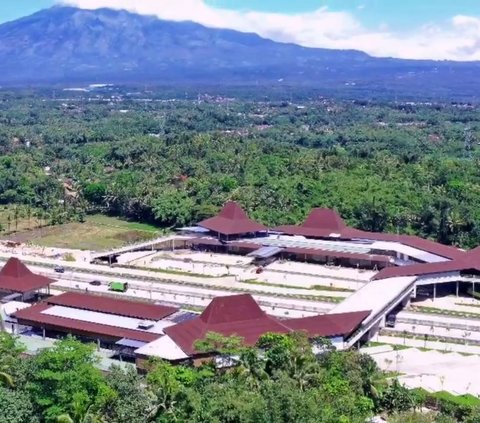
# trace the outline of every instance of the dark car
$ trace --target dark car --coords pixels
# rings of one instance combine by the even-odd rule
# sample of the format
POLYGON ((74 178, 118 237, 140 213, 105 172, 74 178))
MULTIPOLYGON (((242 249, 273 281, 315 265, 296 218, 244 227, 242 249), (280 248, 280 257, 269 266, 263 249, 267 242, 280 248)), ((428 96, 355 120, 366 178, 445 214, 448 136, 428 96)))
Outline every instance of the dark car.
POLYGON ((62 266, 55 266, 54 271, 58 273, 63 273, 65 272, 65 268, 62 266))
POLYGON ((97 280, 94 280, 88 283, 91 285, 94 286, 100 286, 101 284, 101 282, 97 280))

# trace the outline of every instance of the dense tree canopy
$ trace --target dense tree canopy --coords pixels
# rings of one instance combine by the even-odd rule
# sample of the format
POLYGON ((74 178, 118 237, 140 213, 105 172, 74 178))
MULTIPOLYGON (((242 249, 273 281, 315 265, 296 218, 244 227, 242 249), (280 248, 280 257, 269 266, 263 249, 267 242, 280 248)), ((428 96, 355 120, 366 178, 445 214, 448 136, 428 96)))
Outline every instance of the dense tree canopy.
POLYGON ((151 422, 234 423, 362 423, 375 414, 391 415, 394 421, 428 422, 433 421, 450 422, 449 416, 463 422, 475 422, 479 414, 478 408, 446 402, 435 406, 445 410, 442 414, 435 412, 435 421, 426 416, 417 416, 415 410, 426 400, 380 371, 372 359, 355 351, 337 352, 326 339, 315 340, 323 352, 317 356, 313 354, 311 346, 303 332, 284 335, 268 334, 261 338, 256 347, 243 347, 240 338, 225 338, 218 334, 211 333, 199 343, 209 350, 214 347, 220 357, 228 355, 235 357, 229 368, 219 367, 211 360, 198 367, 183 365, 174 366, 166 362, 154 360, 149 363, 146 375, 139 375, 131 364, 123 368, 114 365, 106 375, 96 368, 97 359, 94 346, 68 338, 32 357, 22 357, 18 341, 9 335, 0 337, 0 348, 4 351, 13 345, 9 352, 5 352, 5 369, 15 382, 11 385, 0 385, 0 423, 64 423, 147 423, 151 422), (399 416, 409 416, 402 421, 399 416))
POLYGON ((418 234, 448 243, 469 247, 480 244, 480 179, 479 166, 480 114, 477 106, 410 103, 377 103, 306 99, 293 104, 289 102, 242 100, 210 97, 201 101, 161 100, 156 91, 133 93, 121 89, 114 92, 100 92, 89 98, 71 93, 58 100, 49 92, 19 93, 0 92, 0 204, 21 204, 29 207, 50 223, 60 223, 90 211, 99 211, 169 227, 191 224, 213 213, 228 199, 239 200, 253 217, 269 225, 298 223, 313 206, 335 207, 351 224, 363 229, 418 234), (148 96, 152 101, 139 100, 148 96))

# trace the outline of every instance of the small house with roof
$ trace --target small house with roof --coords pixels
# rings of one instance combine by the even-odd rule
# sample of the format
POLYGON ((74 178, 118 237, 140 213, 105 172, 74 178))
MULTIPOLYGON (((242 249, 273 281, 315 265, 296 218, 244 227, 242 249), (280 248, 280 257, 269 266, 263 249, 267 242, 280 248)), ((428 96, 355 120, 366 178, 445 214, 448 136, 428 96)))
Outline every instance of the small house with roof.
POLYGON ((49 294, 49 285, 55 281, 48 277, 34 273, 27 268, 27 266, 15 257, 11 257, 6 263, 0 271, 0 293, 1 293, 9 297, 13 294, 18 294, 22 302, 23 301, 33 298, 36 294, 49 294))

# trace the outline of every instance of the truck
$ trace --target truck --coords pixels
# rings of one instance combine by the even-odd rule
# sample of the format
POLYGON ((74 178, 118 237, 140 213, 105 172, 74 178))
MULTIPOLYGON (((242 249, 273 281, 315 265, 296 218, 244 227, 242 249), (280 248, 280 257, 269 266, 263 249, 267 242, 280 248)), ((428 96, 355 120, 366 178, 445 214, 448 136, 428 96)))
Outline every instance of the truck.
POLYGON ((109 290, 117 292, 126 292, 128 288, 128 283, 126 282, 111 282, 109 285, 109 290))

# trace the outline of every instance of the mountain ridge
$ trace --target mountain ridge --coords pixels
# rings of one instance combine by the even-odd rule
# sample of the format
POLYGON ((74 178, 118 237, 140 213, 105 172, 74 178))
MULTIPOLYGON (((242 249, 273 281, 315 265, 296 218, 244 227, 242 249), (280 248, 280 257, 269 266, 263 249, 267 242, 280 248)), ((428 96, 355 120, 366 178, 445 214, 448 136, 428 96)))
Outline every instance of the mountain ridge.
POLYGON ((77 82, 149 83, 266 84, 285 84, 337 88, 348 86, 366 90, 374 86, 378 89, 434 89, 436 93, 461 91, 462 95, 479 95, 480 62, 422 61, 372 57, 362 51, 308 48, 289 43, 279 43, 254 34, 225 29, 209 28, 190 21, 177 22, 161 20, 153 16, 144 16, 121 10, 104 9, 88 10, 65 6, 54 6, 31 15, 0 25, 0 84, 8 85, 37 84, 65 84, 77 82))

